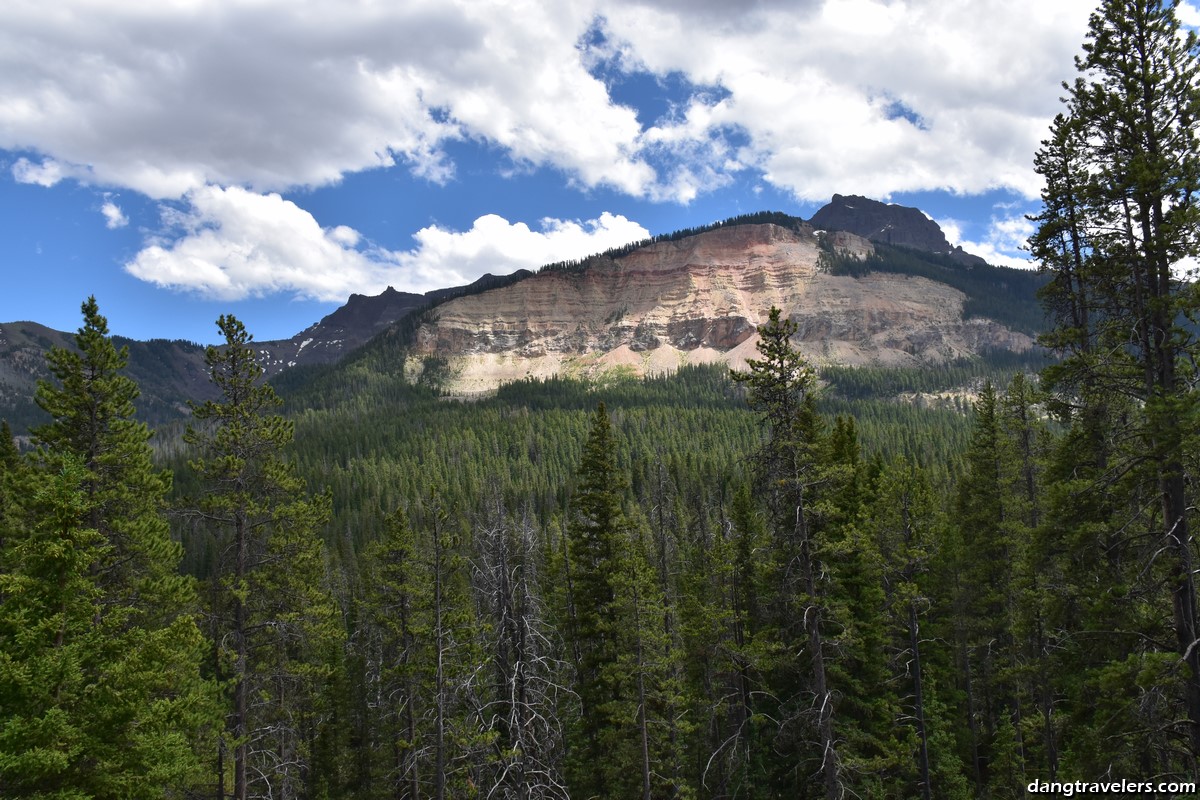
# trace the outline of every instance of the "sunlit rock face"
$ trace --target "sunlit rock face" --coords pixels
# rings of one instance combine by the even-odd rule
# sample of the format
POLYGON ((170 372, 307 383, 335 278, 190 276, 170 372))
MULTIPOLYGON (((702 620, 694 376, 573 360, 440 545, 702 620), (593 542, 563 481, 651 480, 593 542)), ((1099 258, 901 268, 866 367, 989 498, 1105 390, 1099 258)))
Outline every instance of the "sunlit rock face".
POLYGON ((689 363, 724 362, 737 369, 756 354, 756 326, 766 320, 770 307, 777 306, 798 324, 796 343, 814 362, 848 364, 913 364, 941 362, 989 348, 1024 350, 1033 345, 1030 338, 986 319, 963 320, 964 295, 951 287, 921 278, 874 272, 862 278, 831 275, 821 270, 821 236, 829 236, 825 245, 862 259, 874 252, 870 241, 852 233, 822 234, 803 224, 792 230, 771 224, 728 226, 679 240, 652 244, 617 259, 595 259, 580 271, 546 271, 512 285, 446 302, 417 330, 412 368, 431 355, 448 359, 451 391, 466 394, 490 390, 506 381, 559 374, 594 376, 613 369, 640 374, 667 372, 689 363))

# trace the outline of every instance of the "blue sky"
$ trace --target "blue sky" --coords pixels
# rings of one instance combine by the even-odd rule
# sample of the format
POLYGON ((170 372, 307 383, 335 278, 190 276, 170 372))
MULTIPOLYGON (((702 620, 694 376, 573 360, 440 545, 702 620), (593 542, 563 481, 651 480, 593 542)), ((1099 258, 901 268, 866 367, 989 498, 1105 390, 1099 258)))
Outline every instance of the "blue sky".
MULTIPOLYGON (((217 315, 235 312, 259 339, 289 337, 342 304, 351 292, 422 291, 595 252, 636 239, 762 209, 809 216, 835 193, 864 195, 921 208, 943 225, 952 241, 997 263, 1019 263, 1040 186, 1031 164, 1082 45, 1092 3, 1079 0, 880 1, 872 0, 555 0, 238 1, 10 0, 0 5, 0 260, 4 275, 0 321, 32 319, 66 331, 78 327, 80 301, 95 293, 114 333, 212 342, 217 315)), ((1200 20, 1193 5, 1179 5, 1183 20, 1200 20)))

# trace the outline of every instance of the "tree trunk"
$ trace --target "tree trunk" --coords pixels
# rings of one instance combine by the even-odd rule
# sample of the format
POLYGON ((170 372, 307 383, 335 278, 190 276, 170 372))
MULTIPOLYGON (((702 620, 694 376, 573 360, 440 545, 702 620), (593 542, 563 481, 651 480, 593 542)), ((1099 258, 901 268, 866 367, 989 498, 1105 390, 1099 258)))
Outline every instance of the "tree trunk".
POLYGON ((800 554, 802 575, 810 607, 806 609, 804 615, 810 650, 812 654, 813 691, 818 707, 818 727, 822 756, 822 770, 827 800, 838 800, 841 796, 833 716, 833 697, 828 688, 824 657, 823 638, 820 628, 821 613, 817 603, 817 589, 812 560, 811 545, 802 506, 796 506, 796 527, 800 534, 800 554))
POLYGON ((247 619, 245 604, 241 597, 248 564, 248 534, 246 521, 239 512, 235 520, 236 559, 235 570, 238 591, 234 593, 234 620, 233 637, 235 646, 233 735, 235 740, 234 759, 234 800, 247 800, 248 795, 247 772, 248 744, 248 688, 247 684, 248 670, 247 619))
POLYGON ((914 709, 919 742, 918 763, 921 782, 921 797, 925 800, 931 800, 932 794, 928 741, 923 692, 923 679, 920 655, 918 616, 915 603, 909 602, 908 626, 910 650, 912 655, 912 663, 914 698, 914 709))

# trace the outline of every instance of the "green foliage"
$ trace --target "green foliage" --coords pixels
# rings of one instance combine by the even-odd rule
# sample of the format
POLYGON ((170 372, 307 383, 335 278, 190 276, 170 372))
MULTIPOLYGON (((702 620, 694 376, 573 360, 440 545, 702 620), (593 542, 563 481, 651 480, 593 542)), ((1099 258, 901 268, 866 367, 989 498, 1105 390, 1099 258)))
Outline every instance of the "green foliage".
POLYGON ((293 424, 273 412, 281 403, 271 386, 259 383, 261 373, 244 326, 233 316, 222 316, 217 323, 225 339, 224 348, 208 347, 205 360, 221 399, 196 405, 185 440, 196 452, 190 465, 207 491, 191 503, 192 512, 219 557, 214 567, 208 616, 216 647, 216 675, 230 682, 228 745, 233 753, 233 796, 243 798, 262 780, 298 793, 308 778, 312 742, 318 738, 327 713, 324 688, 339 657, 344 629, 327 587, 325 555, 317 533, 329 514, 329 496, 308 497, 305 482, 282 454, 293 437, 293 424))
POLYGON ((193 751, 203 718, 196 667, 203 642, 190 618, 180 618, 167 627, 154 630, 131 626, 136 609, 107 606, 93 566, 104 561, 113 548, 96 529, 84 527, 90 504, 80 487, 85 470, 68 456, 57 473, 44 472, 28 479, 25 526, 7 534, 0 550, 0 759, 0 789, 7 798, 152 798, 196 784, 199 763, 193 751))
POLYGON ((182 550, 170 537, 167 523, 162 514, 171 485, 171 475, 153 468, 147 425, 135 419, 134 401, 140 396, 137 384, 124 374, 128 360, 127 348, 118 349, 108 334, 107 321, 100 313, 93 297, 82 304, 84 323, 75 337, 76 349, 51 348, 46 356, 57 385, 42 381, 35 399, 52 421, 33 430, 33 440, 39 447, 37 459, 56 472, 65 459, 76 459, 85 469, 79 486, 87 502, 85 525, 98 531, 110 546, 104 560, 93 565, 106 591, 106 602, 138 607, 151 620, 171 620, 195 602, 191 584, 176 573, 182 550))
POLYGON ((1080 727, 1064 733, 1064 756, 1072 767, 1137 759, 1161 773, 1195 778, 1200 741, 1200 639, 1195 582, 1195 493, 1190 475, 1195 443, 1195 346, 1196 286, 1179 273, 1179 260, 1200 253, 1200 214, 1194 201, 1200 188, 1200 145, 1194 127, 1200 108, 1200 44, 1194 31, 1183 31, 1171 4, 1155 0, 1105 0, 1091 18, 1079 72, 1035 164, 1045 179, 1043 210, 1030 245, 1052 279, 1042 294, 1056 324, 1044 341, 1064 355, 1061 364, 1045 372, 1053 411, 1070 430, 1051 460, 1047 529, 1038 536, 1039 546, 1077 564, 1046 597, 1046 610, 1059 638, 1071 644, 1061 650, 1064 669, 1074 669, 1074 679, 1063 682, 1080 727), (1169 641, 1178 661, 1172 675, 1161 671, 1169 641), (1097 595, 1095 579, 1111 588, 1097 595), (1090 735, 1103 727, 1108 737, 1090 735))
POLYGON ((192 583, 177 573, 181 548, 171 540, 162 512, 170 477, 152 469, 147 426, 133 419, 137 385, 123 374, 128 355, 115 347, 93 297, 82 304, 84 323, 75 338, 76 349, 52 348, 46 356, 58 385, 42 383, 36 399, 52 420, 34 431, 38 449, 22 464, 5 425, 0 483, 0 508, 6 533, 0 538, 1 658, 0 714, 8 719, 0 765, 0 785, 7 796, 42 796, 39 791, 59 792, 51 796, 152 797, 194 785, 201 762, 196 752, 215 717, 210 688, 200 677, 203 642, 194 618, 192 583))
POLYGON ((733 373, 734 380, 746 386, 749 406, 758 413, 764 436, 756 458, 755 478, 764 495, 774 573, 768 577, 767 614, 781 653, 771 661, 766 679, 774 701, 768 714, 781 722, 772 746, 778 753, 787 754, 783 762, 773 760, 765 777, 776 791, 801 794, 812 790, 808 776, 820 775, 825 798, 839 797, 846 783, 844 748, 837 731, 841 721, 829 649, 835 627, 845 630, 852 625, 839 603, 837 578, 830 569, 839 532, 834 517, 843 510, 831 502, 833 493, 844 486, 825 426, 816 411, 813 371, 790 342, 797 326, 772 307, 767 324, 759 327, 758 359, 747 359, 747 373, 733 373), (783 654, 803 653, 798 657, 783 654))
POLYGON ((864 260, 851 256, 824 252, 822 256, 825 267, 831 274, 861 277, 872 272, 883 272, 927 278, 953 287, 966 295, 963 313, 965 318, 978 317, 993 319, 1019 331, 1034 335, 1041 333, 1046 327, 1046 318, 1036 299, 1038 291, 1047 280, 1035 271, 988 265, 965 265, 948 256, 874 242, 875 253, 864 260))

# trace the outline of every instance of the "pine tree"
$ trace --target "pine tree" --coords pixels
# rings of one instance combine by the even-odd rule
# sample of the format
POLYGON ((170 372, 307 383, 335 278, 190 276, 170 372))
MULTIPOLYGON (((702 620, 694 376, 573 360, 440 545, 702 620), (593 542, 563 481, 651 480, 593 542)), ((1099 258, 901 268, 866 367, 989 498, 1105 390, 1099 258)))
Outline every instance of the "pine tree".
POLYGON ((815 407, 814 373, 791 343, 796 323, 782 319, 780 309, 771 308, 767 324, 758 327, 760 359, 747 359, 748 372, 731 374, 734 380, 746 386, 749 405, 758 412, 766 435, 758 456, 758 481, 766 496, 772 530, 772 562, 778 574, 772 576, 771 611, 783 651, 804 653, 803 662, 779 660, 771 688, 780 705, 781 734, 775 746, 778 752, 793 750, 773 780, 798 792, 809 788, 810 769, 820 774, 824 797, 833 800, 841 796, 844 783, 836 723, 836 695, 829 682, 827 629, 830 614, 828 576, 821 562, 822 530, 829 507, 822 504, 822 493, 830 484, 828 438, 815 407), (810 736, 816 739, 815 754, 805 746, 810 736))
POLYGON ((53 420, 33 430, 33 439, 47 468, 56 471, 64 459, 76 459, 85 469, 80 486, 87 503, 85 525, 99 532, 111 546, 103 561, 93 565, 106 592, 105 602, 131 606, 146 624, 169 621, 194 604, 194 593, 189 581, 177 573, 182 550, 171 538, 163 512, 171 484, 170 473, 154 469, 149 441, 151 434, 146 425, 136 420, 134 402, 140 394, 136 383, 123 373, 128 361, 128 348, 116 348, 109 335, 107 320, 99 312, 94 296, 82 304, 83 324, 74 337, 77 350, 53 347, 46 354, 50 370, 59 385, 41 381, 35 399, 53 420))
MULTIPOLYGON (((148 428, 133 418, 137 386, 121 373, 128 355, 115 347, 93 297, 82 305, 84 323, 75 338, 78 351, 53 347, 46 356, 58 385, 41 383, 36 399, 53 420, 34 431, 38 448, 25 465, 18 460, 7 425, 0 469, 0 511, 6 518, 1 571, 9 574, 17 588, 4 604, 8 621, 29 626, 29 636, 3 637, 14 671, 20 716, 42 713, 78 727, 76 748, 55 764, 62 774, 41 773, 47 785, 88 786, 99 796, 142 796, 190 785, 201 762, 196 752, 215 716, 210 687, 201 678, 202 638, 193 615, 195 598, 190 581, 177 573, 181 550, 171 539, 163 512, 170 476, 152 469, 148 428), (57 690, 51 672, 30 680, 48 662, 65 670, 57 690), (59 591, 65 586, 79 596, 68 598, 59 591), (46 626, 59 626, 51 638, 46 626), (14 665, 23 660, 24 675, 14 665)), ((32 737, 46 747, 68 747, 65 738, 54 743, 32 737)))
POLYGON ((579 466, 567 534, 568 558, 571 580, 567 645, 577 656, 575 660, 575 689, 580 701, 580 714, 567 734, 571 752, 568 775, 572 795, 620 798, 677 793, 681 788, 670 764, 675 761, 669 741, 670 724, 663 724, 662 716, 679 701, 670 685, 668 660, 672 652, 662 624, 667 614, 646 555, 646 536, 624 515, 623 500, 626 481, 616 468, 616 445, 606 408, 602 402, 596 410, 579 466))
POLYGON ((956 511, 957 545, 952 555, 957 579, 955 606, 957 643, 960 649, 960 687, 966 702, 965 712, 970 728, 972 770, 980 794, 1020 786, 1009 774, 993 774, 992 763, 1011 763, 1016 756, 1002 751, 1004 743, 999 735, 1002 729, 1010 733, 1019 729, 1020 709, 1018 695, 1012 683, 1017 648, 1013 636, 1016 585, 1015 564, 1019 561, 1021 544, 1014 536, 1011 523, 1014 512, 1010 488, 1010 447, 1002 428, 1000 400, 989 380, 974 403, 975 427, 965 459, 966 469, 958 484, 956 511))
POLYGON ((428 693, 419 688, 428 683, 424 676, 433 660, 425 612, 428 605, 428 589, 419 559, 415 534, 401 509, 389 516, 381 539, 364 553, 364 587, 362 632, 367 668, 367 704, 375 711, 368 720, 367 745, 373 756, 367 781, 375 791, 369 796, 414 798, 423 797, 427 771, 425 720, 429 706, 428 693))
POLYGON ((568 645, 575 653, 575 684, 580 703, 580 715, 571 736, 570 784, 573 794, 604 796, 608 775, 605 766, 613 756, 607 750, 612 729, 619 723, 609 717, 609 704, 618 697, 613 671, 620 653, 615 632, 614 607, 618 596, 613 581, 617 574, 623 539, 629 534, 622 508, 623 483, 616 470, 614 438, 605 405, 598 405, 580 463, 566 539, 571 585, 568 603, 573 612, 567 633, 568 645))
POLYGON ((66 455, 57 472, 41 471, 23 478, 22 524, 7 533, 0 547, 0 735, 0 794, 7 798, 156 798, 199 785, 201 763, 194 751, 211 716, 197 668, 205 645, 191 617, 179 617, 168 626, 148 629, 139 625, 139 609, 107 603, 107 589, 94 565, 108 562, 113 546, 99 531, 85 526, 92 504, 81 487, 89 474, 79 462, 66 455))
POLYGON ((329 515, 329 495, 308 496, 305 483, 283 453, 293 436, 293 425, 273 411, 282 403, 271 386, 260 383, 262 372, 249 345, 251 338, 237 318, 223 315, 217 322, 226 344, 206 349, 206 363, 221 398, 193 406, 193 422, 184 437, 198 455, 190 463, 208 492, 193 502, 194 513, 211 532, 222 558, 214 582, 210 620, 218 647, 217 676, 229 682, 231 695, 226 727, 233 758, 233 798, 243 800, 258 792, 251 785, 266 780, 286 797, 301 794, 307 780, 312 744, 318 736, 327 710, 323 688, 339 658, 344 629, 327 587, 325 551, 317 533, 329 515))
POLYGON ((903 461, 888 465, 879 477, 870 518, 880 556, 885 599, 884 612, 891 635, 888 647, 893 672, 905 686, 907 712, 902 718, 915 734, 913 784, 924 799, 968 797, 967 781, 953 752, 950 721, 938 694, 931 667, 930 651, 936 640, 923 628, 935 602, 927 585, 946 524, 937 498, 924 471, 903 461))
POLYGON ((7 420, 0 420, 0 548, 3 548, 5 537, 18 528, 18 499, 22 492, 17 478, 23 472, 19 451, 7 420))
POLYGON ((1158 0, 1106 0, 1091 18, 1084 56, 1076 60, 1080 75, 1068 88, 1067 112, 1057 119, 1036 163, 1047 184, 1042 196, 1046 207, 1030 245, 1054 277, 1048 297, 1057 330, 1047 341, 1065 354, 1064 365, 1046 374, 1056 395, 1056 409, 1071 422, 1096 431, 1110 398, 1134 398, 1132 422, 1120 434, 1121 449, 1110 451, 1111 467, 1099 480, 1127 479, 1143 500, 1129 505, 1137 511, 1120 526, 1155 529, 1160 542, 1144 553, 1147 578, 1169 585, 1170 620, 1177 654, 1185 666, 1175 698, 1187 723, 1187 774, 1195 775, 1200 748, 1200 656, 1192 525, 1194 498, 1189 491, 1186 458, 1197 399, 1192 389, 1195 334, 1182 322, 1196 313, 1196 292, 1175 271, 1179 260, 1200 253, 1200 141, 1195 132, 1200 113, 1200 66, 1196 33, 1183 33, 1172 5, 1158 0), (1143 499, 1149 492, 1159 500, 1150 507, 1143 499))

